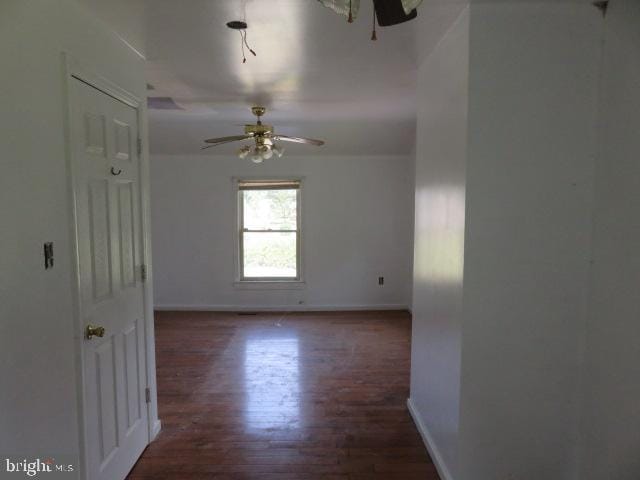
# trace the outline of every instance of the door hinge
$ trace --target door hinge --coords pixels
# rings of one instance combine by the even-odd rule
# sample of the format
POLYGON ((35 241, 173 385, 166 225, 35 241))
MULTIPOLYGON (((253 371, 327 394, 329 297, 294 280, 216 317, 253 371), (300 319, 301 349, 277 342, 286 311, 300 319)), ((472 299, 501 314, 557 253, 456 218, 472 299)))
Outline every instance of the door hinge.
POLYGON ((145 390, 145 400, 147 404, 150 403, 151 403, 151 393, 150 388, 147 387, 145 390))
POLYGON ((137 150, 138 156, 139 158, 142 154, 142 140, 139 136, 137 139, 137 150))
POLYGON ((141 280, 142 282, 146 282, 147 280, 147 269, 146 264, 142 264, 140 268, 141 276, 141 280))

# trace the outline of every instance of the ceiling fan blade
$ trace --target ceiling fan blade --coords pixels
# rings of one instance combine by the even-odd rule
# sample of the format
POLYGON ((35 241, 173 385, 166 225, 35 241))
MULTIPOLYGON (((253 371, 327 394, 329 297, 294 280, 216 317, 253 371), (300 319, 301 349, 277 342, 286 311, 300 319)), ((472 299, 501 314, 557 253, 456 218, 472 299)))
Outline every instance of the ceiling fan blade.
POLYGON ((228 143, 230 143, 238 141, 245 139, 254 138, 251 136, 247 136, 245 137, 241 137, 241 138, 223 141, 201 147, 202 150, 222 145, 228 143))
POLYGON ((298 143, 314 145, 319 146, 324 145, 325 142, 322 140, 313 139, 297 137, 293 137, 284 135, 272 135, 271 138, 275 140, 298 143))
POLYGON ((207 149, 213 147, 220 145, 221 144, 214 144, 210 145, 206 145, 201 147, 201 150, 207 149))
POLYGON ((250 135, 245 135, 228 136, 224 137, 214 138, 204 140, 205 143, 218 144, 226 143, 234 141, 244 140, 245 139, 252 138, 253 136, 254 135, 250 135))

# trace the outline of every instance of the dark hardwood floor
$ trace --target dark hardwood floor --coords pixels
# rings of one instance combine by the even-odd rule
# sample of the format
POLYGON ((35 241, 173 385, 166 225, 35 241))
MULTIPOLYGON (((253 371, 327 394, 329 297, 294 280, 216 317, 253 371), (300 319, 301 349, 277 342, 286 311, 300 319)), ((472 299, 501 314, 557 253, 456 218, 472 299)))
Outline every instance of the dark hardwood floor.
POLYGON ((156 324, 159 413, 164 427, 157 440, 149 446, 130 474, 129 479, 147 479, 366 480, 435 480, 439 478, 406 408, 409 390, 410 342, 410 316, 401 312, 353 312, 240 315, 231 313, 187 312, 157 312, 156 324))

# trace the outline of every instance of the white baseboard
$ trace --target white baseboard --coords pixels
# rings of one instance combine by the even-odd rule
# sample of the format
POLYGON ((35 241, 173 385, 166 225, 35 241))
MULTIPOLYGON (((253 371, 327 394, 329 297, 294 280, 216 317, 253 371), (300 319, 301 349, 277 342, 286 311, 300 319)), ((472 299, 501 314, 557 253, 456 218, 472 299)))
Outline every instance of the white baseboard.
POLYGON ((404 304, 383 304, 361 305, 207 305, 189 305, 162 304, 154 306, 154 310, 163 311, 218 311, 225 312, 229 311, 234 312, 270 312, 274 311, 278 312, 289 311, 295 312, 312 311, 368 311, 383 310, 387 311, 396 310, 408 310, 408 306, 404 304))
POLYGON ((410 397, 407 401, 408 409, 415 424, 431 457, 442 480, 454 480, 454 479, 441 454, 428 430, 422 421, 420 414, 415 408, 410 397))
POLYGON ((161 421, 158 419, 153 422, 153 424, 151 434, 151 441, 155 440, 161 430, 161 421))

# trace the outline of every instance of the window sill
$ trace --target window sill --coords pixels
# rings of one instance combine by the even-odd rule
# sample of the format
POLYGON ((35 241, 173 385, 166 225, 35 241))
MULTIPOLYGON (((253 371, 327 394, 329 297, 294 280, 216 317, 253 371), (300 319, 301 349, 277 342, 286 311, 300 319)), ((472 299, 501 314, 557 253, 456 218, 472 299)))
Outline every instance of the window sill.
POLYGON ((246 290, 297 290, 306 288, 306 282, 297 280, 284 280, 280 281, 268 280, 246 280, 242 281, 237 281, 233 284, 235 288, 246 290))

